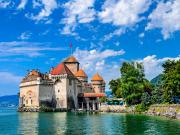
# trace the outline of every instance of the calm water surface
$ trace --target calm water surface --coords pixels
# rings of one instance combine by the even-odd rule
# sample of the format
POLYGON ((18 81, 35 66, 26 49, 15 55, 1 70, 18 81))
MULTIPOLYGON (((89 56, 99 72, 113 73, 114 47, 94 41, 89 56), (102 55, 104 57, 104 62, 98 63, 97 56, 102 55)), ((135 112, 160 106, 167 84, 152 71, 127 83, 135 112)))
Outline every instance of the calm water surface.
POLYGON ((118 114, 108 113, 95 114, 91 114, 83 113, 85 114, 69 113, 20 113, 16 112, 16 109, 10 109, 0 108, 0 135, 17 135, 15 134, 21 135, 25 134, 26 135, 180 135, 180 121, 167 119, 158 117, 154 117, 139 115, 118 114))

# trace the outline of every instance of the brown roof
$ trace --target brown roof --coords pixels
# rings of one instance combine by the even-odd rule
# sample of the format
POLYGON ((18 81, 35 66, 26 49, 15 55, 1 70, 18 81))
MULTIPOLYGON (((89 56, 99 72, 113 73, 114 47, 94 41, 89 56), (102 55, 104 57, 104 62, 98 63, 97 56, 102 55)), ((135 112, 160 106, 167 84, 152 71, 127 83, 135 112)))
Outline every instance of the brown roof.
POLYGON ((82 97, 105 97, 106 96, 105 93, 80 93, 79 96, 82 97))
POLYGON ((73 56, 71 56, 67 58, 64 62, 71 62, 69 63, 78 62, 79 63, 75 57, 73 56))
POLYGON ((75 73, 76 78, 77 77, 80 77, 87 78, 87 74, 81 69, 75 73))
POLYGON ((25 82, 32 81, 36 80, 38 77, 41 77, 42 79, 43 75, 43 74, 36 70, 33 70, 31 71, 23 78, 21 82, 25 82))
POLYGON ((92 78, 91 80, 94 81, 104 81, 104 80, 97 72, 92 78))
POLYGON ((56 75, 69 74, 67 75, 75 76, 73 74, 69 69, 64 63, 60 63, 57 67, 53 68, 51 72, 51 75, 56 75))

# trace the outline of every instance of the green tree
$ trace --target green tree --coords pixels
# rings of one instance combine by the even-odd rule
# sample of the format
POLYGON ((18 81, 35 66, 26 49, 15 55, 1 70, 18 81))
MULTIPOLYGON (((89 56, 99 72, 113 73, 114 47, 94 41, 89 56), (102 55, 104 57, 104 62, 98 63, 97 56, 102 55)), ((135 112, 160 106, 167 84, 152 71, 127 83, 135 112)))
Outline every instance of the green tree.
POLYGON ((161 74, 157 76, 151 80, 151 82, 154 86, 154 88, 152 92, 151 103, 154 104, 161 104, 163 101, 163 95, 162 80, 162 76, 164 75, 161 74))
POLYGON ((138 104, 142 102, 142 95, 146 90, 149 94, 151 92, 152 88, 151 84, 150 83, 147 79, 145 79, 144 71, 144 67, 143 67, 142 63, 133 62, 129 63, 128 62, 124 62, 122 65, 121 70, 120 68, 121 74, 121 86, 122 96, 125 100, 128 105, 133 105, 138 104))
POLYGON ((177 96, 180 97, 180 60, 176 61, 172 60, 167 60, 169 61, 166 61, 163 65, 164 70, 162 78, 162 82, 163 94, 164 102, 171 103, 173 103, 173 97, 177 96))
POLYGON ((122 97, 121 92, 121 79, 119 78, 115 80, 112 80, 109 82, 110 88, 111 89, 113 94, 117 97, 119 98, 122 97))

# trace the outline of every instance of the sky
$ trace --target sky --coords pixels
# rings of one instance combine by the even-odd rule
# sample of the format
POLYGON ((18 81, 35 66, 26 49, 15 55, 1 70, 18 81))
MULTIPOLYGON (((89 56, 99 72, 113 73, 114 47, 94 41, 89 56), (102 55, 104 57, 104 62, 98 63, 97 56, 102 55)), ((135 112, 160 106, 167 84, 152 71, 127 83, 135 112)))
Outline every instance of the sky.
MULTIPOLYGON (((43 73, 47 72, 66 58, 72 54, 68 44, 72 43, 72 52, 81 64, 80 66, 88 75, 90 80, 93 75, 98 72, 105 80, 107 84, 111 79, 115 79, 120 77, 120 67, 123 61, 135 61, 142 62, 144 65, 146 78, 150 80, 162 72, 163 70, 161 65, 168 59, 175 60, 180 59, 180 0, 68 0, 0 0, 0 79, 0 96, 5 95, 17 94, 19 90, 19 84, 22 78, 26 75, 29 70, 38 69, 43 73)), ((107 85, 106 89, 107 91, 109 89, 107 85)))

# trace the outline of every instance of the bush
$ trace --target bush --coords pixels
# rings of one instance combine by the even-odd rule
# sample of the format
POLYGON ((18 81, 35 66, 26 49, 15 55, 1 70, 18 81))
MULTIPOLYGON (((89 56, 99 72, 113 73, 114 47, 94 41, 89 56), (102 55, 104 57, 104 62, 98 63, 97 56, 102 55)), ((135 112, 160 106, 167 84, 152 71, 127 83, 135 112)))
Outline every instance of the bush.
POLYGON ((45 106, 44 105, 40 107, 40 111, 43 112, 52 112, 53 110, 51 107, 45 106))
POLYGON ((105 97, 101 97, 100 99, 100 103, 101 102, 103 103, 107 101, 107 98, 105 97))
POLYGON ((147 110, 148 109, 145 105, 144 107, 144 104, 139 104, 135 106, 136 113, 137 112, 143 112, 147 110))

